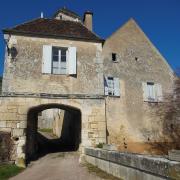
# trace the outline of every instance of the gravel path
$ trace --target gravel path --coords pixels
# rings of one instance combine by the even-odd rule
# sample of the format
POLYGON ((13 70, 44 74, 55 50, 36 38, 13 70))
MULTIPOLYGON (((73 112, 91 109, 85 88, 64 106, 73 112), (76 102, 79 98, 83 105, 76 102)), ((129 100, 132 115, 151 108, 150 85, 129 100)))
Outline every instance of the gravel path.
POLYGON ((79 155, 76 153, 71 153, 57 153, 49 154, 38 160, 33 162, 29 165, 27 169, 18 175, 10 179, 13 180, 103 180, 94 173, 90 173, 86 167, 79 164, 79 155))

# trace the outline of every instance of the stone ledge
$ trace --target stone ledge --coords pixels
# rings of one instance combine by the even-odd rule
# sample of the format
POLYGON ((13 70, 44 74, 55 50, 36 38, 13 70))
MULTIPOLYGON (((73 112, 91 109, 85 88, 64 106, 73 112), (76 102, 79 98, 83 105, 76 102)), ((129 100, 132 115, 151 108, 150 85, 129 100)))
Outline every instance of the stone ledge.
POLYGON ((85 153, 86 155, 94 157, 100 159, 117 164, 136 169, 147 173, 152 174, 166 178, 175 179, 180 179, 180 163, 175 161, 171 161, 167 159, 160 157, 155 157, 151 156, 134 154, 117 152, 113 151, 109 151, 95 148, 85 148, 85 153))
POLYGON ((23 92, 25 93, 18 93, 10 92, 8 93, 4 93, 0 95, 0 97, 24 97, 37 98, 41 98, 56 99, 60 99, 64 98, 71 99, 105 99, 105 96, 104 95, 88 94, 56 94, 40 93, 29 93, 23 92))

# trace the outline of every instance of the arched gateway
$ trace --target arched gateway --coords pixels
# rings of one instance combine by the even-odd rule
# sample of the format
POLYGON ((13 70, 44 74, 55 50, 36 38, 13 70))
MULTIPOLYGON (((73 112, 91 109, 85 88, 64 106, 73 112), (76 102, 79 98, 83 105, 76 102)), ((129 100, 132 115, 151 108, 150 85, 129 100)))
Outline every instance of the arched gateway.
MULTIPOLYGON (((73 150, 78 150, 83 152, 83 147, 88 146, 94 146, 99 143, 106 142, 106 134, 105 111, 105 105, 103 97, 96 98, 92 97, 80 98, 77 99, 72 97, 44 97, 22 96, 8 96, 0 98, 0 109, 1 115, 0 120, 1 122, 0 127, 0 131, 5 131, 10 133, 13 141, 13 147, 11 153, 11 160, 15 160, 17 164, 25 160, 35 157, 37 149, 37 135, 38 137, 37 128, 37 113, 47 109, 53 108, 57 108, 65 110, 71 115, 73 121, 70 121, 71 129, 69 133, 71 134, 71 143, 66 147, 64 147, 64 151, 73 150)), ((56 143, 56 151, 61 150, 63 148, 61 143, 56 143)), ((52 142, 48 147, 53 147, 52 142)))

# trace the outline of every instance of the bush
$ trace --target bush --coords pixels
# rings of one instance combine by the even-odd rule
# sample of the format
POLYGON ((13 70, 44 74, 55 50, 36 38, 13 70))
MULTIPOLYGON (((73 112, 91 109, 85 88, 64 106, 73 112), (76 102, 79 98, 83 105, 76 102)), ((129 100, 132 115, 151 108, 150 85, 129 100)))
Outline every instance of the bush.
POLYGON ((12 149, 12 145, 11 134, 6 132, 0 132, 0 163, 3 162, 11 161, 10 160, 10 158, 12 149))
POLYGON ((100 143, 96 145, 96 148, 103 148, 104 143, 100 143))

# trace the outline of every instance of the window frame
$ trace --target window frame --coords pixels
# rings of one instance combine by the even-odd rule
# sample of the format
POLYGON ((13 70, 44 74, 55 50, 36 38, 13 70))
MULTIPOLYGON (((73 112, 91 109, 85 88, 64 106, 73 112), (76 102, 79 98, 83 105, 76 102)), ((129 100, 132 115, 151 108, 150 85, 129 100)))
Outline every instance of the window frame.
POLYGON ((113 52, 111 54, 111 60, 113 63, 117 63, 118 61, 117 57, 117 53, 113 52))
POLYGON ((104 76, 104 94, 105 96, 114 97, 120 97, 120 82, 118 77, 114 77, 110 75, 108 76, 104 76))
POLYGON ((56 75, 64 75, 68 74, 67 70, 68 70, 67 64, 68 59, 67 57, 68 47, 54 46, 52 46, 52 50, 51 61, 52 65, 51 66, 51 74, 56 75), (53 66, 53 57, 56 56, 58 57, 58 61, 54 61, 55 62, 59 63, 58 64, 58 68, 57 68, 59 72, 58 73, 54 73, 54 68, 57 69, 53 66), (62 66, 61 68, 62 63, 64 63, 66 68, 65 67, 65 72, 62 71, 62 66), (58 50, 58 55, 54 55, 54 49, 57 48, 58 50), (66 57, 66 61, 62 61, 62 56, 65 56, 66 57), (65 50, 66 54, 67 55, 62 55, 62 50, 65 50))
POLYGON ((162 85, 159 83, 151 81, 144 81, 143 83, 142 81, 143 95, 143 101, 145 102, 152 103, 156 103, 163 102, 163 94, 162 85), (149 85, 153 85, 153 90, 154 98, 148 98, 149 94, 148 84, 149 85))
POLYGON ((146 82, 146 86, 148 91, 148 95, 147 98, 149 102, 156 102, 157 101, 156 88, 155 83, 151 81, 147 81, 149 82, 146 82), (150 85, 152 89, 151 90, 153 92, 150 92, 150 88, 149 89, 150 85), (150 95, 154 94, 153 95, 153 96, 150 95))

